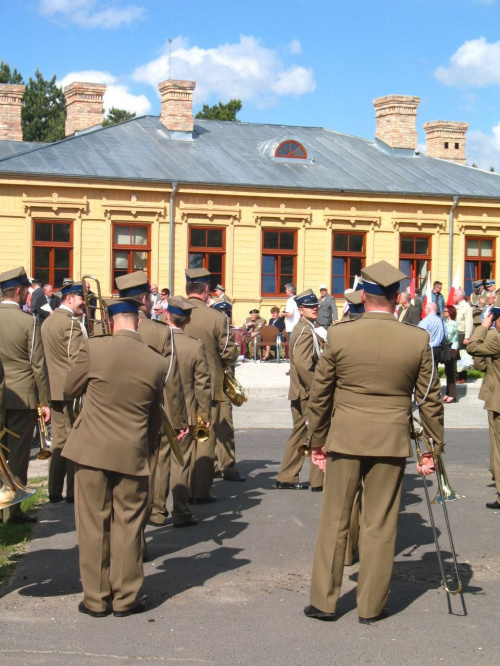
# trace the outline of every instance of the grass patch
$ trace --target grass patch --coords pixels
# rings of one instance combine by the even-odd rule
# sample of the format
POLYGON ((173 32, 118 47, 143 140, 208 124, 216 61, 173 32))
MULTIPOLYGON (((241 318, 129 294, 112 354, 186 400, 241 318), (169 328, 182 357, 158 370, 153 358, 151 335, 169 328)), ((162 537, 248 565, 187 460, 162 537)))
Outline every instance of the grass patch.
MULTIPOLYGON (((470 379, 480 379, 484 378, 485 373, 475 369, 476 368, 472 368, 468 370, 467 374, 467 378, 470 379)), ((438 372, 440 378, 445 378, 445 375, 444 366, 439 365, 438 372)))
MULTIPOLYGON (((5 587, 13 574, 16 565, 25 551, 32 534, 34 526, 32 523, 24 524, 6 524, 0 523, 0 594, 5 587)), ((46 501, 48 496, 47 487, 47 477, 36 477, 29 480, 28 487, 37 487, 37 493, 21 503, 21 507, 26 513, 37 509, 39 505, 46 501)))

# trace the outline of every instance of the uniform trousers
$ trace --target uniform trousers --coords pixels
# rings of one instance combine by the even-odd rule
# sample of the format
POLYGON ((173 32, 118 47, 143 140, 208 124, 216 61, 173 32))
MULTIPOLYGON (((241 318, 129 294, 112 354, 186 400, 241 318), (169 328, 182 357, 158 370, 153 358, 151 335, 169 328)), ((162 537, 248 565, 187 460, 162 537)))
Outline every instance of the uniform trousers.
MULTIPOLYGON (((306 416, 309 403, 308 398, 302 398, 291 401, 291 408, 293 423, 293 429, 286 446, 279 474, 276 479, 280 482, 295 483, 299 482, 299 474, 302 468, 305 458, 298 452, 298 447, 306 442, 307 434, 306 416)), ((310 468, 310 483, 312 487, 318 487, 323 486, 323 474, 319 468, 311 463, 310 468)))
POLYGON ((62 495, 64 484, 66 478, 66 498, 71 500, 74 496, 74 463, 71 461, 61 456, 63 448, 70 433, 75 419, 73 409, 73 401, 52 401, 51 406, 52 443, 51 448, 52 455, 49 461, 49 467, 48 488, 49 496, 58 496, 62 495))
MULTIPOLYGON (((24 486, 27 485, 29 461, 35 426, 37 418, 37 410, 25 409, 27 410, 18 410, 6 409, 5 413, 4 426, 19 436, 19 439, 6 432, 1 443, 10 450, 4 452, 5 458, 17 482, 24 486)), ((5 523, 9 518, 22 515, 21 504, 17 503, 3 511, 3 519, 5 523)))
POLYGON ((194 451, 193 451, 189 485, 190 491, 190 497, 197 498, 204 498, 209 496, 212 487, 214 476, 214 470, 216 443, 220 416, 220 401, 212 401, 210 436, 205 442, 195 442, 194 451))
POLYGON ((143 582, 142 534, 148 494, 148 476, 132 476, 75 464, 75 515, 79 546, 79 563, 85 606, 96 613, 106 610, 108 602, 112 601, 114 611, 125 611, 134 607, 143 582))
POLYGON ((490 467, 492 475, 495 480, 496 492, 500 498, 500 413, 488 410, 489 433, 490 441, 490 467))
POLYGON ((361 515, 362 543, 357 591, 357 604, 359 617, 372 618, 381 614, 387 601, 392 573, 403 476, 406 462, 406 458, 355 456, 349 456, 329 452, 326 464, 323 504, 314 558, 311 587, 311 604, 323 612, 334 613, 340 593, 349 528, 354 501, 361 480, 363 480, 363 509, 361 515))
POLYGON ((153 485, 153 499, 152 510, 148 521, 161 525, 165 522, 168 512, 166 508, 166 503, 170 488, 172 492, 173 504, 172 516, 174 524, 180 524, 191 521, 192 513, 188 507, 189 489, 189 475, 191 463, 191 458, 194 446, 194 441, 191 432, 178 443, 185 464, 180 464, 172 453, 170 444, 167 437, 162 433, 159 453, 153 485))
POLYGON ((232 403, 225 393, 220 403, 220 410, 219 421, 217 429, 216 452, 218 467, 222 472, 224 476, 229 477, 236 472, 235 467, 236 460, 235 457, 235 438, 232 409, 232 403))

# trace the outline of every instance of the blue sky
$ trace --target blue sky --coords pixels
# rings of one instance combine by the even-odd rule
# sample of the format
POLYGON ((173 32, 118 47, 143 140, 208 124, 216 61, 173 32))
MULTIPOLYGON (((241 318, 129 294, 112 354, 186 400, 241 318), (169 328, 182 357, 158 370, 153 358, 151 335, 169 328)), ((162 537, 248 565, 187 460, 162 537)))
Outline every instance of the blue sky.
POLYGON ((83 80, 108 83, 105 107, 116 106, 144 114, 161 112, 157 84, 169 77, 169 37, 172 41, 171 78, 196 80, 195 113, 203 104, 240 98, 244 104, 239 119, 248 122, 317 126, 372 139, 376 128, 372 99, 391 93, 420 96, 417 122, 420 147, 425 150, 424 123, 433 120, 468 121, 467 160, 487 169, 492 165, 500 172, 500 0, 252 0, 248 2, 220 0, 32 0, 3 0, 1 6, 0 59, 18 69, 27 81, 37 67, 47 79, 55 73, 61 84, 83 80))

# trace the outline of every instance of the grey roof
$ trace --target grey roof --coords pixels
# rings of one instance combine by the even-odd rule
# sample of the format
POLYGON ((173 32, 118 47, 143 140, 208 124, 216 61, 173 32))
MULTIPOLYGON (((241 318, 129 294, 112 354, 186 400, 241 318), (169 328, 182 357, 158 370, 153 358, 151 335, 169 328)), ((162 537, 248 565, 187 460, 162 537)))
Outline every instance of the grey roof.
MULTIPOLYGON (((0 141, 0 159, 28 151, 42 144, 38 143, 33 142, 13 141, 0 141)), ((48 144, 43 144, 44 145, 50 145, 48 144)))
POLYGON ((144 182, 177 182, 188 184, 215 184, 224 186, 322 191, 469 197, 500 199, 500 177, 496 174, 407 151, 391 150, 380 142, 347 135, 322 128, 196 120, 192 140, 177 140, 160 122, 157 116, 144 116, 113 126, 96 128, 52 144, 29 144, 24 152, 0 158, 0 173, 58 177, 121 180, 144 182), (308 153, 308 160, 284 160, 273 158, 272 146, 289 137, 300 139, 308 153))

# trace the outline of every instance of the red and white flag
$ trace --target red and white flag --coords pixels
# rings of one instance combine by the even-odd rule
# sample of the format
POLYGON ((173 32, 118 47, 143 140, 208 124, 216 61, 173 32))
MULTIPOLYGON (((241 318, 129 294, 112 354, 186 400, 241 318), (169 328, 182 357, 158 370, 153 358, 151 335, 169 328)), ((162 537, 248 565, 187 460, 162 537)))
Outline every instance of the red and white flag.
POLYGON ((460 266, 458 266, 450 290, 446 304, 447 305, 454 305, 454 294, 456 290, 460 288, 460 266))
POLYGON ((426 316, 424 311, 427 304, 432 302, 432 288, 431 275, 430 270, 427 274, 425 284, 422 293, 423 298, 422 313, 422 319, 426 316))

